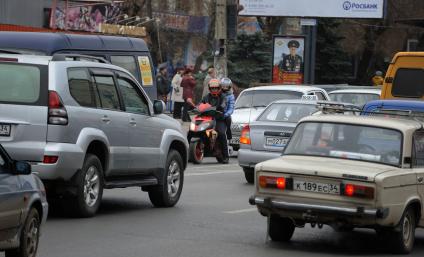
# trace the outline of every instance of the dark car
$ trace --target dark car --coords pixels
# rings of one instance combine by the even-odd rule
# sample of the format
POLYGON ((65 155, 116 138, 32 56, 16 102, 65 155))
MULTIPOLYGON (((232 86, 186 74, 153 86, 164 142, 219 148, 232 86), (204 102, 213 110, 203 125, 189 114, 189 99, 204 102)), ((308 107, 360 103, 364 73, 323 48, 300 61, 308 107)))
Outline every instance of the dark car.
POLYGON ((381 115, 400 118, 405 118, 418 119, 422 121, 424 120, 424 101, 400 100, 376 100, 368 102, 362 109, 361 115, 381 115))
POLYGON ((0 243, 0 251, 5 251, 5 257, 32 257, 36 256, 38 245, 41 225, 46 221, 48 211, 48 207, 45 189, 41 181, 36 175, 31 173, 31 166, 25 162, 12 160, 2 146, 0 146, 0 243))

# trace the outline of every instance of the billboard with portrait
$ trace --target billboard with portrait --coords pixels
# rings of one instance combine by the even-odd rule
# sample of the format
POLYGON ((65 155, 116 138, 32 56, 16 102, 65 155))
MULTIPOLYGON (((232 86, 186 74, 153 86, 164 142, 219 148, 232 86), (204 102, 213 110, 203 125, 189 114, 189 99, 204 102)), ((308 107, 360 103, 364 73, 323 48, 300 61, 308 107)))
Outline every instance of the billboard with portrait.
POLYGON ((273 36, 273 58, 272 81, 273 83, 288 84, 303 84, 304 75, 305 39, 306 38, 298 36, 273 36))

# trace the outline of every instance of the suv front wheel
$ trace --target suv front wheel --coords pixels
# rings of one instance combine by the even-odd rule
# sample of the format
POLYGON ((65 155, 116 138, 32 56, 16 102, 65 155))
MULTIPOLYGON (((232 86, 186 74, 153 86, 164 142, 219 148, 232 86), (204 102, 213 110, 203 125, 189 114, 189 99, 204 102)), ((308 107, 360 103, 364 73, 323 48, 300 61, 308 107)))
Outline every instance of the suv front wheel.
POLYGON ((178 201, 180 197, 183 186, 184 177, 183 173, 184 169, 183 166, 183 162, 180 154, 175 150, 170 150, 167 159, 165 169, 163 176, 163 181, 162 185, 154 186, 149 192, 149 196, 150 200, 154 206, 159 207, 171 207, 175 205, 178 201))
POLYGON ((83 166, 82 170, 77 174, 76 178, 77 196, 72 200, 72 204, 74 208, 74 214, 81 217, 91 217, 95 215, 100 205, 102 197, 103 191, 103 184, 102 177, 103 171, 101 163, 97 156, 91 154, 87 154, 83 166))

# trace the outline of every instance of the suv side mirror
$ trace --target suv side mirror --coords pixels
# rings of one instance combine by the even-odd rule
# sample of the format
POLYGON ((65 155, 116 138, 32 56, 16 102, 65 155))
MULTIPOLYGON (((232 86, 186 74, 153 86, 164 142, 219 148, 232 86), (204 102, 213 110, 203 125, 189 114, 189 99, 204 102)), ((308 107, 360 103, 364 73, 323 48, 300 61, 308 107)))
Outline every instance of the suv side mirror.
POLYGON ((14 174, 19 175, 27 175, 31 174, 31 166, 28 162, 22 161, 15 161, 13 166, 14 172, 14 174))
POLYGON ((154 100, 153 108, 154 110, 154 114, 162 114, 166 108, 166 107, 165 103, 161 100, 154 100))

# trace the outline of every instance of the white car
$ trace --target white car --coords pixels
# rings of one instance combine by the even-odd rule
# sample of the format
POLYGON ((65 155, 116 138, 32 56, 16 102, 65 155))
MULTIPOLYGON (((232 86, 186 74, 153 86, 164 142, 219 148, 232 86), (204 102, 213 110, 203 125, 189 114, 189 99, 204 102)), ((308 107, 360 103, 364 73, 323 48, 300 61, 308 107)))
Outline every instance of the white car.
POLYGON ((367 102, 380 99, 381 92, 381 88, 373 88, 365 89, 361 88, 363 89, 346 89, 336 90, 329 93, 329 95, 332 101, 338 102, 349 103, 353 104, 359 107, 363 107, 367 102))
POLYGON ((265 86, 250 88, 243 91, 241 93, 236 100, 234 113, 232 115, 232 123, 231 127, 232 137, 230 144, 236 152, 240 147, 240 137, 242 128, 257 118, 262 111, 271 103, 277 100, 291 100, 300 99, 304 96, 316 96, 315 100, 329 100, 329 97, 325 90, 317 87, 296 85, 274 85, 270 86, 265 86))
POLYGON ((413 120, 368 116, 340 115, 320 115, 305 117, 300 121, 284 151, 283 156, 257 164, 255 168, 255 194, 249 199, 250 203, 256 205, 261 214, 268 217, 268 233, 273 241, 289 241, 296 227, 302 227, 307 223, 320 228, 325 224, 342 231, 351 230, 356 227, 375 229, 379 235, 384 238, 388 248, 397 253, 409 253, 413 247, 416 227, 424 227, 424 146, 424 136, 423 123, 413 120))

